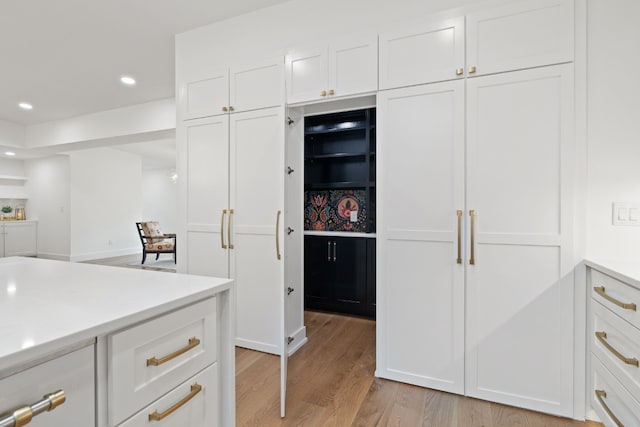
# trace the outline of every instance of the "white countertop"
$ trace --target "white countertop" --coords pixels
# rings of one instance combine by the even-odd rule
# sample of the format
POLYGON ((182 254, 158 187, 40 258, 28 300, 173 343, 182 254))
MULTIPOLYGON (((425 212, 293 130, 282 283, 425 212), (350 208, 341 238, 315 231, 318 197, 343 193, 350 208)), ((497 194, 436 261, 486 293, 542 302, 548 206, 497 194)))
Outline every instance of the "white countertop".
POLYGON ((232 286, 232 280, 182 274, 172 274, 161 272, 30 258, 11 257, 0 259, 0 372, 55 353, 65 348, 92 338, 101 336, 129 325, 194 302, 228 289, 232 286))
POLYGON ((640 262, 623 261, 608 259, 586 259, 585 262, 586 265, 617 279, 640 289, 640 262))

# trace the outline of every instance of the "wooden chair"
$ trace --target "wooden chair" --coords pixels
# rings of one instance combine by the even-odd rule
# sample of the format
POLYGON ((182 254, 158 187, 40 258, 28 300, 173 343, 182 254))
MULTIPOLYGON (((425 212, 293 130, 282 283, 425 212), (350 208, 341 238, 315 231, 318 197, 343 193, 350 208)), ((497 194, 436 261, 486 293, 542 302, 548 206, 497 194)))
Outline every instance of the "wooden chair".
POLYGON ((173 254, 174 264, 176 261, 176 235, 171 233, 162 233, 158 221, 149 221, 147 222, 136 222, 136 227, 139 235, 143 250, 142 259, 142 264, 144 264, 148 253, 156 253, 156 261, 161 253, 169 253, 173 254))

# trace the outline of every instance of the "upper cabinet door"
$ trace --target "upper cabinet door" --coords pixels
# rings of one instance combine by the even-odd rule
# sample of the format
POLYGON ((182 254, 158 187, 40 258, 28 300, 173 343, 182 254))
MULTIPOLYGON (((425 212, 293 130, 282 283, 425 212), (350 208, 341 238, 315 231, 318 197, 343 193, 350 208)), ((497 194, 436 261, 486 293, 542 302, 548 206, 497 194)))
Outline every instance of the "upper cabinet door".
POLYGON ((381 90, 440 81, 450 80, 463 77, 464 65, 464 17, 457 18, 434 22, 415 28, 398 30, 380 35, 380 61, 379 70, 381 90))
POLYGON ((368 35, 345 38, 331 44, 329 48, 329 83, 327 97, 349 95, 376 91, 378 82, 377 51, 378 43, 376 35, 368 35))
POLYGON ((206 117, 226 113, 223 109, 228 107, 229 93, 229 77, 228 68, 214 70, 202 70, 202 72, 195 73, 180 85, 179 102, 179 117, 184 120, 206 117))
POLYGON ((230 73, 230 95, 229 110, 237 112, 277 106, 283 105, 284 92, 283 57, 278 57, 269 60, 251 63, 231 68, 230 73))
POLYGON ((573 61, 573 39, 573 0, 543 0, 534 2, 510 3, 500 7, 483 10, 467 16, 467 63, 469 76, 488 74, 573 61))
POLYGON ((327 97, 328 75, 328 58, 326 46, 321 48, 297 51, 286 56, 286 64, 287 103, 293 103, 321 99, 327 97))

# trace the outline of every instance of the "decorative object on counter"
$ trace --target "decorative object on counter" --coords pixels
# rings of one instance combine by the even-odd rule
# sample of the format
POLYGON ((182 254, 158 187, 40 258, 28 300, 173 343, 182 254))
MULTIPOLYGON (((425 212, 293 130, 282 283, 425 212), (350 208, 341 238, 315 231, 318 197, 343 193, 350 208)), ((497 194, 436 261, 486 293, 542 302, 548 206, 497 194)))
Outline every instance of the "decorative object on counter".
POLYGON ((1 217, 0 219, 5 220, 15 220, 15 216, 10 216, 7 214, 11 214, 12 211, 13 213, 13 209, 11 206, 7 205, 4 205, 0 210, 2 213, 1 217))
POLYGON ((306 191, 306 197, 305 220, 305 230, 322 231, 338 231, 367 232, 367 217, 366 190, 330 190, 328 191, 306 191))
POLYGON ((17 207, 15 210, 15 219, 18 220, 23 221, 21 220, 26 220, 25 210, 24 207, 17 207))

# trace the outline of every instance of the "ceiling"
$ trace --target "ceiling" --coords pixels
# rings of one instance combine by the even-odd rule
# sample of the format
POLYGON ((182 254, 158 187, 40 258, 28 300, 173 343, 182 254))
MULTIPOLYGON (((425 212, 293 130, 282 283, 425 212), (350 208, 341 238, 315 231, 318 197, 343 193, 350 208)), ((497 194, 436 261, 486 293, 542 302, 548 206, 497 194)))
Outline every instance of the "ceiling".
POLYGON ((239 1, 207 0, 21 0, 17 1, 3 1, 0 16, 0 119, 26 125, 76 116, 174 96, 174 34, 281 2, 286 0, 243 0, 239 1), (126 87, 118 81, 123 74, 133 76, 138 81, 134 87, 126 87), (20 110, 19 102, 29 102, 35 107, 30 111, 20 110))

